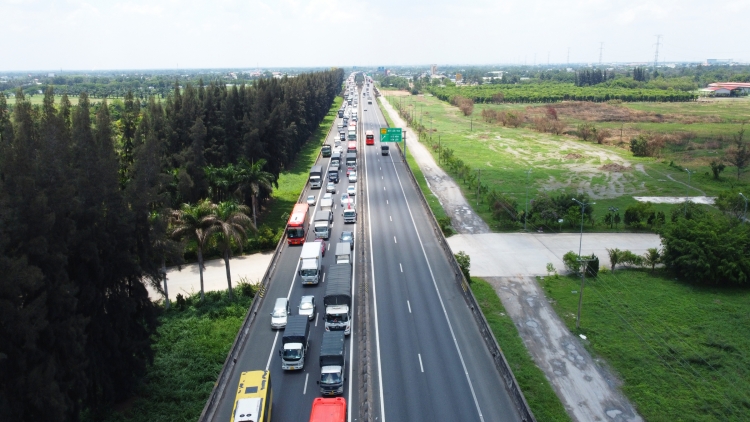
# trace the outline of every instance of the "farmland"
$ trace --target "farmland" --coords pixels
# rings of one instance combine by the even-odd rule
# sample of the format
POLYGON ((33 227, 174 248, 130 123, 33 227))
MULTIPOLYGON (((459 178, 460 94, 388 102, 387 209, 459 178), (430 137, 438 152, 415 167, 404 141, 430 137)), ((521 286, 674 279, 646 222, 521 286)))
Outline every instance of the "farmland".
MULTIPOLYGON (((542 107, 519 104, 476 104, 472 115, 466 116, 455 107, 432 96, 394 96, 386 94, 389 101, 412 119, 412 126, 422 127, 420 139, 432 151, 434 158, 460 182, 465 196, 476 197, 476 184, 472 184, 472 177, 480 177, 482 185, 505 195, 516 202, 516 211, 523 211, 526 199, 527 169, 533 169, 528 176, 528 197, 530 201, 541 194, 584 193, 597 202, 593 209, 597 230, 619 230, 603 226, 601 220, 611 206, 622 211, 636 203, 632 196, 714 196, 728 188, 746 186, 747 174, 737 181, 728 170, 718 180, 712 177, 707 157, 720 154, 704 147, 688 149, 689 143, 678 137, 675 142, 668 142, 657 157, 635 157, 626 147, 630 137, 644 130, 641 125, 661 125, 664 134, 673 134, 675 129, 693 125, 703 125, 705 131, 714 131, 729 136, 742 125, 737 119, 750 104, 744 99, 727 106, 723 103, 644 103, 623 104, 559 103, 558 115, 567 128, 559 135, 534 131, 526 119, 517 127, 504 126, 498 122, 487 122, 480 117, 482 110, 489 109, 513 112, 520 115, 542 113, 542 107), (575 136, 576 125, 591 120, 604 127, 611 126, 611 136, 602 144, 582 141, 575 136), (460 175, 445 162, 440 151, 452 152, 453 156, 460 159, 472 171, 460 175), (623 113, 629 122, 605 122, 611 109, 623 113), (584 104, 588 107, 602 106, 606 108, 595 113, 579 112, 571 104, 584 104), (615 128, 624 126, 622 144, 615 128), (690 178, 684 170, 685 166, 695 172, 690 178), (653 107, 654 111, 638 110, 646 106, 653 107), (691 115, 684 110, 696 110, 691 115), (661 106, 665 112, 657 113, 661 106)), ((496 230, 508 230, 492 224, 493 212, 484 195, 480 195, 480 202, 475 211, 496 230)), ((563 223, 544 228, 550 231, 578 229, 575 222, 564 218, 563 223)), ((674 205, 654 205, 652 209, 668 214, 679 207, 674 205)))

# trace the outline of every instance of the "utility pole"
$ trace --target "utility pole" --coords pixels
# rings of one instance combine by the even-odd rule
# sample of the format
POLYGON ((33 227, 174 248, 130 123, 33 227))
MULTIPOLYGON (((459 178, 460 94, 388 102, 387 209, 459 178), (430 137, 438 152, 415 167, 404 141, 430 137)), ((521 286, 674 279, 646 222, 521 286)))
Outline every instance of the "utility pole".
POLYGON ((479 200, 481 181, 481 169, 478 169, 478 173, 477 190, 477 197, 476 199, 477 203, 477 207, 479 204, 479 200))
POLYGON ((655 52, 654 65, 654 71, 656 71, 658 60, 659 51, 660 41, 660 37, 661 39, 662 35, 656 35, 657 39, 655 52))
POLYGON ((599 65, 602 65, 603 49, 603 42, 601 42, 600 45, 599 63, 599 65))
POLYGON ((686 188, 686 192, 685 205, 684 214, 686 218, 688 199, 688 190, 690 189, 691 179, 691 175, 697 171, 691 171, 686 168, 684 170, 688 173, 689 177, 689 181, 687 186, 686 188))
POLYGON ((528 192, 529 180, 529 176, 532 171, 531 167, 530 169, 529 169, 525 172, 527 176, 526 187, 525 211, 524 218, 524 230, 525 232, 527 228, 528 210, 528 192))
POLYGON ((579 296, 578 310, 576 322, 576 328, 580 330, 580 322, 582 307, 582 303, 583 291, 585 284, 585 274, 588 267, 588 262, 593 261, 593 258, 580 258, 579 254, 578 262, 583 266, 581 273, 581 286, 579 296))

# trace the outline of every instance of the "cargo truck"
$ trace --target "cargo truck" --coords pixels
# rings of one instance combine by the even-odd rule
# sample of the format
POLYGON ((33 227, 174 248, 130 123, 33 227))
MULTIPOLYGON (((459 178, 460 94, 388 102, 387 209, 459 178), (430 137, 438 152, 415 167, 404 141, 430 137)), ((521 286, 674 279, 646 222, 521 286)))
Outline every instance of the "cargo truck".
POLYGON ((323 171, 322 166, 318 165, 314 165, 310 170, 309 179, 311 188, 322 188, 322 181, 323 171))
POLYGON ((335 255, 335 264, 347 264, 351 265, 351 246, 349 242, 340 242, 336 244, 335 255))
POLYGON ((330 166, 328 172, 328 180, 329 182, 338 183, 339 181, 339 170, 338 166, 330 166))
POLYGON ((349 166, 356 166, 357 159, 357 155, 356 152, 347 152, 346 157, 346 165, 349 166))
POLYGON ((331 225, 333 221, 333 215, 332 211, 328 210, 325 210, 316 212, 313 225, 314 229, 315 237, 318 238, 329 239, 331 230, 331 225))
POLYGON ((357 214, 354 204, 353 206, 351 202, 343 209, 342 214, 344 222, 345 223, 356 223, 357 218, 357 214))
POLYGON ((348 336, 351 331, 351 287, 352 267, 348 264, 333 264, 329 270, 327 276, 326 288, 324 297, 325 315, 325 331, 343 331, 348 336))
POLYGON ((303 245, 300 257, 300 267, 299 274, 302 279, 302 284, 318 284, 322 271, 322 253, 320 245, 318 242, 307 242, 303 245))
POLYGON ((305 357, 309 344, 309 322, 307 317, 303 315, 294 315, 289 317, 282 338, 282 348, 279 352, 283 370, 298 370, 303 369, 305 362, 305 357))
POLYGON ((321 372, 321 377, 319 383, 321 394, 325 396, 343 395, 344 387, 346 364, 345 356, 346 350, 344 338, 344 333, 340 331, 325 331, 323 335, 321 346, 319 359, 321 372))

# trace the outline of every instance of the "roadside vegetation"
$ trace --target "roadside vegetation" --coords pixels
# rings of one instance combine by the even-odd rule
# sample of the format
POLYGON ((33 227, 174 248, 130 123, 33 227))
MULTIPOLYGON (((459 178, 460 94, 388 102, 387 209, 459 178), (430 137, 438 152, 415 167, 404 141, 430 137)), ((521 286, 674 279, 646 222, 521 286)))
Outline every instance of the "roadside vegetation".
POLYGON ((745 286, 730 287, 704 286, 689 282, 677 281, 663 269, 625 269, 613 271, 601 270, 595 279, 587 278, 581 320, 581 331, 575 328, 580 278, 567 276, 542 278, 540 284, 559 316, 573 333, 586 335, 583 343, 593 355, 603 357, 624 383, 622 389, 645 420, 662 421, 676 420, 691 421, 741 421, 746 419, 750 397, 750 385, 746 381, 750 376, 744 352, 750 345, 750 339, 741 328, 750 325, 750 293, 745 286))
MULTIPOLYGON (((162 313, 159 318, 159 327, 154 337, 154 361, 133 397, 115 407, 114 411, 102 420, 109 422, 192 421, 198 419, 214 386, 223 365, 256 293, 257 286, 240 282, 234 289, 234 299, 230 299, 226 291, 216 292, 207 292, 203 303, 197 293, 184 299, 181 295, 171 309, 162 313)), ((101 419, 85 418, 92 421, 101 419)))
POLYGON ((520 337, 513 321, 507 314, 497 294, 488 282, 481 278, 471 277, 471 288, 494 335, 534 415, 538 421, 570 421, 570 418, 542 371, 534 362, 520 337))

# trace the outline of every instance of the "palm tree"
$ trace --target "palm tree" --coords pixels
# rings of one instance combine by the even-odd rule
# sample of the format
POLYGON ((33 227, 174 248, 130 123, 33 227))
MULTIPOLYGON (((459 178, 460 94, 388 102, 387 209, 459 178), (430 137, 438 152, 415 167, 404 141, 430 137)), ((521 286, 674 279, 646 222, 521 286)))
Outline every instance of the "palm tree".
POLYGON ((189 204, 183 204, 180 210, 174 212, 174 223, 172 233, 173 238, 196 241, 198 261, 200 277, 201 297, 201 301, 204 301, 203 258, 203 250, 211 236, 217 230, 217 217, 216 212, 217 206, 206 199, 193 206, 189 204))
POLYGON ((216 212, 217 216, 216 221, 218 227, 215 231, 217 245, 221 251, 225 263, 229 294, 229 298, 232 299, 232 286, 229 260, 232 253, 232 243, 237 244, 241 253, 243 243, 247 236, 246 228, 249 227, 255 231, 255 226, 247 215, 249 208, 245 205, 241 205, 233 201, 219 203, 216 212))
POLYGON ((648 248, 646 253, 643 255, 643 259, 646 265, 651 265, 651 272, 653 273, 655 269, 655 265, 661 262, 661 258, 662 258, 660 250, 656 248, 648 248))
POLYGON ((174 212, 170 209, 166 208, 158 211, 151 211, 149 215, 149 236, 153 250, 157 257, 161 262, 160 274, 163 279, 163 286, 165 298, 165 308, 169 310, 170 306, 167 283, 166 268, 166 260, 169 259, 173 262, 182 265, 183 255, 181 245, 168 237, 170 225, 174 222, 173 218, 174 212))
POLYGON ((253 226, 257 227, 257 200, 260 189, 271 190, 274 185, 278 189, 278 182, 276 176, 263 170, 266 163, 266 159, 261 159, 252 165, 244 158, 240 160, 238 175, 237 173, 238 189, 239 193, 243 192, 245 188, 250 188, 250 192, 252 197, 253 226))

